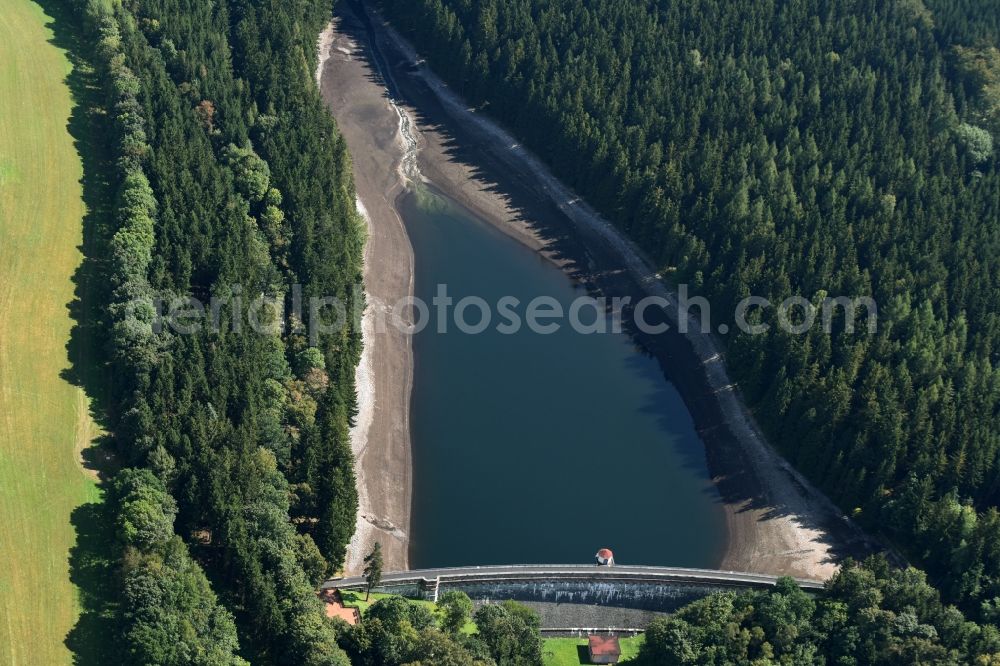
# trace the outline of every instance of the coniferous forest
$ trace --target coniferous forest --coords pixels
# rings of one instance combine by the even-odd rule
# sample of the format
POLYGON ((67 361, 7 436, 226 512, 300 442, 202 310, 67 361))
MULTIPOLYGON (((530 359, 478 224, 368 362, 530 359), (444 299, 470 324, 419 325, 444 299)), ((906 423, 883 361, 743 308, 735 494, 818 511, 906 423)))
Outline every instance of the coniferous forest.
MULTIPOLYGON (((728 366, 760 423, 782 453, 868 529, 884 535, 927 572, 946 598, 980 619, 993 619, 1000 597, 1000 312, 1000 179, 995 141, 1000 137, 1000 35, 996 7, 989 2, 836 0, 645 2, 606 0, 382 0, 382 8, 440 74, 469 100, 508 126, 567 182, 628 234, 667 277, 712 300, 713 312, 733 313, 736 302, 751 294, 777 302, 798 294, 817 304, 826 296, 871 296, 878 303, 878 330, 835 322, 830 336, 817 326, 794 336, 773 325, 766 335, 730 334, 726 342, 728 366)), ((774 310, 753 315, 773 324, 774 310)))
POLYGON ((115 229, 106 242, 104 319, 112 377, 111 417, 116 458, 125 469, 115 474, 107 497, 121 551, 118 615, 122 635, 120 659, 129 663, 212 664, 258 662, 312 664, 348 664, 314 590, 318 582, 341 566, 355 522, 357 499, 348 429, 355 407, 353 375, 360 353, 360 337, 351 320, 336 333, 312 339, 306 333, 312 311, 287 321, 271 312, 273 335, 243 334, 248 300, 261 294, 280 302, 322 294, 358 306, 363 229, 356 214, 349 156, 313 82, 317 37, 331 11, 326 2, 202 2, 156 0, 138 3, 80 2, 75 6, 95 51, 95 66, 105 87, 108 133, 116 166, 115 229), (153 304, 194 297, 205 303, 218 299, 218 331, 207 324, 186 335, 159 324, 153 304))
MULTIPOLYGON (((639 663, 1000 663, 1000 314, 1000 161, 1000 13, 973 0, 697 0, 381 0, 387 14, 461 93, 507 125, 644 250, 671 282, 689 284, 724 313, 750 293, 779 302, 788 296, 872 296, 879 305, 878 330, 813 327, 807 334, 732 335, 726 340, 728 365, 772 443, 848 512, 926 571, 890 569, 884 561, 848 562, 820 596, 809 597, 785 581, 769 592, 714 595, 650 626, 639 663)), ((171 664, 538 664, 542 658, 537 616, 516 604, 483 607, 475 614, 479 635, 461 634, 468 610, 449 623, 399 600, 379 600, 351 630, 326 619, 314 586, 342 566, 355 523, 357 496, 348 429, 355 412, 354 372, 362 346, 352 317, 334 335, 309 336, 314 311, 281 319, 270 336, 239 332, 250 298, 263 295, 285 305, 312 296, 333 297, 358 310, 363 242, 346 147, 315 88, 316 38, 331 13, 324 0, 123 1, 71 0, 94 54, 113 163, 114 219, 100 262, 113 454, 120 465, 105 493, 116 547, 113 662, 171 664), (153 303, 217 298, 220 326, 183 334, 158 326, 153 303)))

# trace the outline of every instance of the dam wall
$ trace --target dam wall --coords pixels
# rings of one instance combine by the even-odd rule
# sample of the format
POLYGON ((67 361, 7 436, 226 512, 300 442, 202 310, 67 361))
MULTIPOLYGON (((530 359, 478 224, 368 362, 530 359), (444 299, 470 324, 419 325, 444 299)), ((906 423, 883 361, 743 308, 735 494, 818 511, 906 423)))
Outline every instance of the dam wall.
MULTIPOLYGON (((511 599, 532 604, 597 606, 657 613, 670 612, 715 592, 731 590, 766 589, 775 585, 779 577, 738 572, 664 567, 571 565, 512 565, 433 569, 386 573, 374 591, 436 601, 440 593, 449 590, 461 590, 478 602, 492 602, 511 599)), ((328 580, 322 587, 346 590, 364 590, 367 585, 363 577, 328 580)), ((794 578, 799 587, 806 590, 822 590, 822 582, 794 578)))

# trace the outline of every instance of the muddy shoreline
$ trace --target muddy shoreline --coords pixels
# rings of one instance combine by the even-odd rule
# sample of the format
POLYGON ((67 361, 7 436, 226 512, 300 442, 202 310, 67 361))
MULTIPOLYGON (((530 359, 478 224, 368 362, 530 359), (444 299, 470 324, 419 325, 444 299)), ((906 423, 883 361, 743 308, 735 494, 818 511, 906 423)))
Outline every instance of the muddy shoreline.
MULTIPOLYGON (((396 109, 387 101, 381 69, 388 69, 395 99, 412 126, 419 173, 437 189, 484 220, 543 254, 596 294, 632 297, 634 303, 649 294, 675 299, 669 289, 653 277, 642 255, 549 174, 537 160, 479 113, 471 112, 419 61, 407 43, 373 14, 364 22, 347 3, 339 3, 333 24, 319 44, 330 55, 320 69, 322 92, 351 148, 359 198, 368 212, 372 234, 366 254, 366 284, 373 309, 412 294, 412 253, 395 206, 406 179, 401 164, 405 150, 396 109), (379 66, 373 65, 371 43, 379 50, 379 66), (410 281, 398 273, 409 265, 410 281)), ((716 341, 711 336, 679 334, 674 325, 670 333, 653 336, 635 333, 636 341, 658 361, 667 379, 677 386, 704 442, 708 465, 725 511, 728 537, 719 568, 822 579, 831 575, 841 557, 865 555, 872 547, 864 536, 767 445, 726 374, 716 341)), ((409 475, 410 443, 399 428, 408 428, 409 392, 413 364, 410 342, 385 333, 366 337, 366 354, 371 353, 374 414, 363 434, 355 432, 359 482, 362 498, 358 533, 352 543, 347 571, 353 572, 376 535, 387 548, 386 569, 406 568, 411 482, 409 475), (392 386, 393 378, 405 385, 406 405, 400 404, 402 389, 392 386), (405 485, 386 483, 386 479, 405 481, 405 485)))

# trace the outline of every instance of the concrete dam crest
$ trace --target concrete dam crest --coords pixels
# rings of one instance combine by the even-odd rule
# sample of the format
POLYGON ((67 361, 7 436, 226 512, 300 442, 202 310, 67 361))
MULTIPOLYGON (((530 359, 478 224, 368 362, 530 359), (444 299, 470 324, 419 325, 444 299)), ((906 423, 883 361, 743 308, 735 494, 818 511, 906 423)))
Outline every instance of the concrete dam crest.
MULTIPOLYGON (((573 634, 589 631, 638 632, 652 616, 674 611, 691 602, 717 592, 772 588, 780 578, 770 575, 703 569, 648 566, 546 565, 499 565, 429 569, 386 573, 374 591, 433 601, 445 590, 462 590, 478 603, 510 599, 525 603, 537 609, 542 617, 543 632, 573 634)), ((322 589, 364 590, 367 584, 363 576, 326 580, 322 589)), ((823 590, 823 583, 815 580, 793 579, 800 588, 807 591, 823 590)))

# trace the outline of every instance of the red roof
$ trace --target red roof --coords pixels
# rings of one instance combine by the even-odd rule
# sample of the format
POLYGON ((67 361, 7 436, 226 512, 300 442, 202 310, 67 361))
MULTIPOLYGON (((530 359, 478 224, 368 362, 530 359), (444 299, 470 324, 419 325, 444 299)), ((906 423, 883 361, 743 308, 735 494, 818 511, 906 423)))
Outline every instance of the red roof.
POLYGON ((613 557, 613 554, 611 550, 606 548, 601 548, 597 553, 597 557, 605 559, 609 559, 613 557))
POLYGON ((620 656, 621 652, 618 638, 615 636, 595 636, 589 636, 589 649, 591 656, 612 656, 616 657, 620 656))

